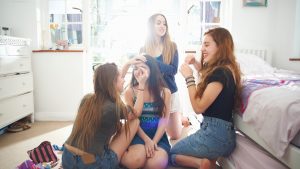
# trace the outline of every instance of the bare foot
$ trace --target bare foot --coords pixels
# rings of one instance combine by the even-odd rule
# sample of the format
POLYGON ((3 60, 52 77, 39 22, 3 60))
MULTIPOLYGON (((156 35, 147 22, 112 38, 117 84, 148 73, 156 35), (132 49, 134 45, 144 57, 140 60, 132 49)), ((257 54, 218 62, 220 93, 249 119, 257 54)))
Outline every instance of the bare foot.
POLYGON ((184 116, 181 118, 182 124, 184 127, 188 127, 190 124, 189 119, 186 117, 184 116))
POLYGON ((201 164, 199 169, 216 169, 216 160, 214 160, 202 159, 201 164))

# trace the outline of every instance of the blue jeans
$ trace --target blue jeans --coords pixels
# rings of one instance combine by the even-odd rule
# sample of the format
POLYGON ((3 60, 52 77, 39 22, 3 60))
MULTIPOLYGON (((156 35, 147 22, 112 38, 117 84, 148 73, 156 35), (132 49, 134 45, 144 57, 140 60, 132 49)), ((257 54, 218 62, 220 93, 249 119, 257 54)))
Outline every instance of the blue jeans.
POLYGON ((172 147, 170 151, 171 159, 171 163, 176 166, 176 160, 175 162, 176 155, 182 155, 191 156, 199 158, 215 159, 222 156, 224 157, 229 156, 234 149, 236 144, 236 138, 235 131, 231 122, 225 121, 217 118, 209 117, 204 116, 203 122, 201 123, 201 127, 198 131, 191 135, 183 139, 178 142, 172 147))
POLYGON ((74 154, 69 151, 65 148, 63 152, 62 159, 62 165, 64 169, 118 169, 119 167, 119 163, 118 158, 116 153, 107 147, 105 147, 101 156, 97 155, 96 156, 96 160, 94 163, 90 164, 84 164, 80 156, 74 154))

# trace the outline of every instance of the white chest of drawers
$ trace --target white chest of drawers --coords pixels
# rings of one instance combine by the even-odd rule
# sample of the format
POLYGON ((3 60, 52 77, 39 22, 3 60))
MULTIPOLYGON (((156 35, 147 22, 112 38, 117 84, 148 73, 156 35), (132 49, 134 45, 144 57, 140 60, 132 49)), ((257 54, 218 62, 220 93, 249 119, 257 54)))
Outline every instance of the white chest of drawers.
POLYGON ((24 117, 31 115, 31 119, 33 120, 34 111, 33 92, 33 79, 31 65, 31 55, 30 40, 26 39, 6 36, 0 36, 0 128, 4 127, 24 117))

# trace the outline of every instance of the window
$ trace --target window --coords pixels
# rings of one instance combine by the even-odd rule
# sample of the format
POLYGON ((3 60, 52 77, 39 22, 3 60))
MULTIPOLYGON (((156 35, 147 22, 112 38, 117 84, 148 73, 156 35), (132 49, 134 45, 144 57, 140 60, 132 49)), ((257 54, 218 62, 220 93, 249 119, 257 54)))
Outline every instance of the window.
POLYGON ((54 44, 59 40, 67 40, 69 44, 76 45, 82 45, 82 7, 81 0, 49 0, 49 11, 50 25, 51 43, 54 44))
POLYGON ((113 62, 119 64, 127 60, 130 55, 135 55, 138 51, 138 46, 141 46, 143 39, 141 39, 142 35, 142 29, 138 29, 140 20, 141 20, 139 16, 134 13, 138 6, 138 1, 134 2, 130 1, 118 0, 106 1, 108 0, 92 0, 91 7, 91 36, 90 45, 91 53, 93 56, 94 63, 113 62))
POLYGON ((162 13, 167 17, 169 28, 169 30, 172 40, 176 42, 178 47, 191 46, 195 49, 199 47, 201 43, 203 34, 210 28, 221 26, 220 18, 221 14, 221 4, 222 0, 188 0, 184 1, 180 0, 155 0, 151 1, 145 0, 92 0, 89 7, 90 29, 89 51, 92 56, 94 64, 106 62, 114 62, 118 64, 124 63, 129 58, 139 52, 139 48, 143 45, 147 31, 146 25, 148 17, 153 14, 158 12, 162 13))
POLYGON ((221 0, 192 0, 194 1, 189 1, 189 7, 187 12, 188 16, 187 19, 188 25, 187 29, 188 35, 188 45, 200 45, 202 41, 203 34, 209 29, 220 26, 220 24, 221 0))
MULTIPOLYGON (((90 12, 91 28, 90 50, 94 64, 106 62, 114 62, 120 65, 139 52, 140 47, 144 44, 145 37, 147 29, 146 26, 148 17, 156 12, 160 12, 166 15, 170 29, 169 31, 177 30, 176 28, 177 24, 176 20, 178 15, 179 7, 179 0, 155 0, 151 1, 145 0, 95 0, 91 0, 90 12)), ((175 38, 175 33, 171 32, 171 36, 174 41, 175 38)))

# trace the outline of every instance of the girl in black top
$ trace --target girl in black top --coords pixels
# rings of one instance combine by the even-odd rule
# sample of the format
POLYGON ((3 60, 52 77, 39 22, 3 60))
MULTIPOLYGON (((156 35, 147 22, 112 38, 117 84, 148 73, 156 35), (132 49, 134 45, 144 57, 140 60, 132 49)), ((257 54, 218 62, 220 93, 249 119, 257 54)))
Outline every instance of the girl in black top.
POLYGON ((181 66, 180 70, 186 81, 190 100, 194 111, 198 114, 202 113, 204 118, 201 124, 201 128, 195 133, 180 141, 171 148, 171 160, 174 165, 178 165, 204 169, 213 168, 217 167, 215 163, 217 158, 223 156, 227 156, 235 149, 235 133, 232 122, 232 114, 234 109, 239 105, 239 101, 241 90, 241 76, 240 70, 234 55, 234 44, 230 32, 223 28, 214 28, 205 33, 201 50, 202 54, 200 63, 196 61, 194 56, 190 55, 186 57, 185 63, 181 66), (189 66, 189 64, 193 64, 198 71, 200 82, 196 85, 192 70, 189 66))

